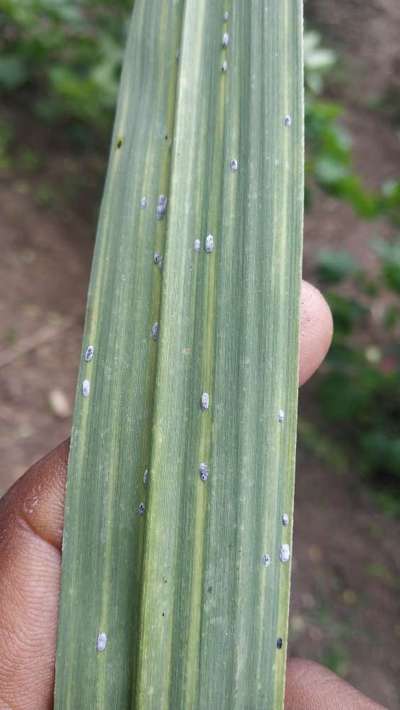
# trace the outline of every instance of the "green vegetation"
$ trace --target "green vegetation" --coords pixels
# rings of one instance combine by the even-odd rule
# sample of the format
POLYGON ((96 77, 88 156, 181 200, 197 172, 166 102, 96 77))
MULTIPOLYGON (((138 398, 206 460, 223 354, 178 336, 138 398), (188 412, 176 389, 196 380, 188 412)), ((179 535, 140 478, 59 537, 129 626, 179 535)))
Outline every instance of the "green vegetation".
POLYGON ((306 51, 305 56, 306 94, 306 142, 307 152, 306 175, 306 205, 311 207, 315 186, 339 199, 349 203, 360 218, 371 220, 386 215, 395 225, 400 225, 400 181, 386 182, 379 191, 375 193, 366 189, 361 178, 354 169, 352 157, 352 144, 351 137, 340 121, 344 108, 336 102, 321 99, 320 94, 324 85, 324 79, 334 71, 336 62, 335 54, 319 48, 320 38, 317 32, 311 31, 305 34, 306 51))
POLYGON ((94 130, 103 137, 108 136, 114 110, 127 25, 127 21, 132 4, 131 0, 118 0, 111 2, 103 0, 3 0, 0 11, 0 91, 3 97, 10 96, 25 103, 28 96, 31 109, 42 120, 56 122, 66 127, 73 139, 86 141, 94 130))
MULTIPOLYGON (((326 459, 345 462, 373 486, 373 490, 387 512, 400 514, 400 436, 398 424, 400 413, 400 349, 398 345, 400 333, 400 238, 389 242, 381 240, 366 246, 375 256, 373 270, 362 268, 351 254, 344 250, 323 250, 318 254, 317 275, 333 312, 335 327, 334 342, 323 371, 319 377, 316 389, 323 425, 301 424, 302 439, 320 456, 331 448, 327 445, 327 435, 342 447, 326 459)), ((319 96, 326 73, 334 69, 335 59, 332 54, 322 55, 319 79, 307 83, 306 123, 307 167, 306 202, 310 208, 320 188, 338 199, 346 201, 363 220, 383 219, 396 229, 400 224, 400 181, 387 182, 376 192, 366 190, 360 177, 353 169, 351 138, 338 121, 343 109, 334 102, 321 100, 319 96)), ((318 72, 318 40, 312 32, 313 40, 311 44, 317 58, 311 64, 314 72, 318 72)))
POLYGON ((136 0, 126 52, 95 249, 70 449, 62 559, 63 567, 56 674, 56 709, 103 708, 162 710, 169 708, 235 710, 280 710, 284 703, 292 534, 298 386, 298 321, 302 250, 304 167, 302 2, 289 0, 268 7, 268 22, 258 22, 265 12, 265 0, 239 0, 234 3, 186 1, 136 0))
MULTIPOLYGON (((360 268, 352 256, 344 252, 322 252, 318 260, 317 276, 328 289, 328 297, 334 313, 336 332, 334 346, 328 360, 328 369, 320 380, 319 398, 324 417, 334 425, 322 432, 324 444, 316 448, 329 448, 329 437, 335 447, 339 440, 342 445, 337 455, 340 460, 350 454, 354 459, 354 470, 361 468, 368 482, 377 483, 386 510, 395 510, 399 507, 398 470, 400 447, 397 430, 399 375, 399 244, 381 242, 377 245, 365 247, 373 249, 376 256, 376 268, 372 274, 360 268)), ((39 119, 51 123, 52 135, 64 135, 74 147, 89 149, 99 140, 104 156, 111 123, 131 1, 127 0, 70 0, 3 0, 0 13, 0 95, 5 102, 22 103, 39 119)), ((388 182, 375 192, 366 189, 353 164, 351 138, 341 123, 343 108, 338 102, 323 98, 324 83, 335 77, 337 58, 331 50, 325 48, 318 33, 308 29, 305 35, 306 121, 306 206, 310 209, 322 190, 350 205, 361 219, 385 219, 396 228, 400 225, 400 181, 388 182)), ((0 169, 16 166, 20 171, 34 172, 45 159, 43 153, 16 148, 14 127, 3 118, 0 123, 0 169)), ((42 206, 54 203, 45 182, 36 189, 35 197, 42 206)), ((317 439, 319 429, 315 424, 303 423, 308 443, 317 439)), ((68 177, 69 191, 74 195, 73 185, 78 175, 68 177)), ((397 104, 390 99, 390 108, 397 104)))
POLYGON ((400 240, 392 243, 379 242, 371 247, 376 255, 376 267, 373 275, 360 268, 347 252, 321 252, 319 259, 318 276, 327 289, 326 294, 334 315, 335 327, 334 341, 323 373, 319 379, 317 394, 324 422, 331 423, 331 431, 347 450, 351 465, 377 487, 377 495, 388 512, 400 513, 400 436, 398 424, 400 416, 400 350, 398 345, 400 333, 400 240))

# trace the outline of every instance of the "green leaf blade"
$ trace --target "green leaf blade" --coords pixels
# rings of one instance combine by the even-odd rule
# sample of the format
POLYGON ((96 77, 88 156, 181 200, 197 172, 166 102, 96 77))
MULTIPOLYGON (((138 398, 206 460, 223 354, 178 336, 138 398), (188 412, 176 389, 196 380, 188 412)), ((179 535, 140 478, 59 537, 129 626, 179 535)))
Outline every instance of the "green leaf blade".
POLYGON ((92 403, 78 400, 69 473, 58 667, 58 708, 282 708, 291 562, 281 561, 291 549, 298 366, 298 308, 300 280, 303 180, 302 26, 300 2, 238 2, 228 9, 223 2, 146 3, 137 0, 126 61, 114 141, 124 137, 112 160, 103 205, 85 337, 104 345, 96 365, 92 403), (140 208, 141 195, 153 200, 162 193, 168 197, 167 217, 159 221, 152 210, 140 208), (95 653, 96 632, 105 631, 109 641, 103 653, 95 653), (151 260, 155 250, 163 254, 162 272, 151 260), (159 341, 150 339, 151 325, 160 322, 159 341), (135 513, 141 495, 147 500, 144 515, 135 513), (63 665, 77 647, 77 658, 67 670, 63 665), (206 253, 207 235, 213 235, 215 249, 206 253), (202 393, 209 394, 209 409, 200 408, 202 393), (149 467, 149 487, 143 491, 143 471, 149 467), (208 467, 208 480, 200 480, 200 464, 208 467), (95 593, 87 592, 99 572, 95 593), (153 83, 144 84, 140 66, 153 83), (146 32, 157 26, 157 37, 146 32), (90 539, 89 555, 82 550, 90 539))

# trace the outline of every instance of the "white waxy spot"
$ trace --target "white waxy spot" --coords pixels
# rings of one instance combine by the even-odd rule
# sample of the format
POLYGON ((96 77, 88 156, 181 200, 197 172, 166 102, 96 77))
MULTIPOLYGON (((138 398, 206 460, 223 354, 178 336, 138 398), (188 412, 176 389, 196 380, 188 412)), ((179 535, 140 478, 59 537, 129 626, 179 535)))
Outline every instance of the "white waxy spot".
POLYGON ((285 127, 290 127, 292 124, 292 118, 288 113, 284 118, 284 123, 285 127))
POLYGON ((286 527, 289 525, 289 515, 286 513, 285 512, 282 516, 282 525, 286 527))
POLYGON ((290 548, 288 544, 283 544, 280 549, 280 553, 279 556, 282 563, 286 563, 289 562, 291 554, 290 552, 290 548))
POLYGON ((215 245, 214 236, 210 233, 206 238, 205 245, 205 249, 206 253, 211 253, 214 251, 215 245))
POLYGON ((202 410, 203 411, 207 411, 209 408, 209 394, 205 392, 201 395, 200 405, 202 410))
POLYGON ((137 511, 139 515, 144 515, 145 511, 145 504, 142 502, 138 505, 137 511))
POLYGON ((91 345, 89 345, 86 350, 84 358, 86 362, 89 362, 93 360, 94 354, 94 347, 91 345))
POLYGON ((156 214, 157 219, 160 220, 165 216, 167 210, 168 198, 164 195, 161 194, 158 199, 156 214))
POLYGON ((147 486, 148 484, 149 472, 147 468, 144 472, 143 479, 144 486, 147 486))
POLYGON ((226 60, 222 63, 222 64, 221 68, 222 72, 226 73, 228 70, 228 64, 226 60))
POLYGON ((229 13, 230 12, 226 11, 224 13, 224 20, 226 23, 229 19, 229 13))
POLYGON ((155 252, 153 256, 153 260, 154 264, 161 267, 163 259, 160 253, 159 252, 155 252))
POLYGON ((90 381, 86 379, 85 379, 82 384, 82 393, 84 397, 88 397, 90 393, 90 381))
POLYGON ((262 557, 262 563, 265 567, 269 567, 271 564, 271 556, 268 554, 264 554, 262 557))
POLYGON ((148 202, 146 197, 144 195, 141 199, 140 204, 141 208, 143 209, 147 208, 148 202))
POLYGON ((159 323, 157 322, 155 322, 152 327, 151 330, 151 337, 155 340, 157 340, 159 335, 159 323))
POLYGON ((223 35, 222 42, 222 46, 225 48, 227 48, 229 44, 230 40, 230 37, 228 33, 226 31, 223 35))
POLYGON ((278 413, 278 419, 279 423, 283 423, 285 419, 285 413, 281 408, 278 413))
POLYGON ((194 251, 198 253, 199 252, 201 251, 201 243, 200 239, 195 239, 194 244, 194 251))
POLYGON ((207 481, 209 476, 209 470, 207 464, 203 463, 201 463, 199 467, 199 471, 200 477, 203 482, 207 481))
POLYGON ((96 648, 97 652, 104 652, 106 648, 107 644, 107 634, 104 632, 100 632, 97 638, 96 644, 96 648))
POLYGON ((230 162, 230 168, 232 172, 234 172, 238 171, 239 165, 237 160, 236 159, 232 159, 230 162))

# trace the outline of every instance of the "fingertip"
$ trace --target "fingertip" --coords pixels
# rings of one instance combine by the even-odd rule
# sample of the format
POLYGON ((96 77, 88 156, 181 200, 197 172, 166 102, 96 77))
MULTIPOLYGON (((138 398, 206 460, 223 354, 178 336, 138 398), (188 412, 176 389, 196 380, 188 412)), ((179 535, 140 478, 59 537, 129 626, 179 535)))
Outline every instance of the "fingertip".
POLYGON ((0 647, 0 707, 31 708, 51 708, 52 703, 58 600, 60 580, 60 552, 63 522, 64 494, 68 453, 68 441, 64 443, 33 466, 22 478, 18 480, 0 502, 0 614, 1 618, 0 647))
POLYGON ((326 668, 314 662, 302 659, 289 659, 287 664, 285 710, 333 710, 385 710, 381 706, 366 697, 353 687, 326 668))
POLYGON ((14 484, 0 503, 0 511, 2 520, 18 518, 23 519, 38 536, 58 549, 61 549, 64 509, 64 498, 69 445, 68 439, 36 463, 14 484))
POLYGON ((333 321, 330 309, 325 299, 319 290, 307 282, 303 282, 302 286, 300 304, 300 357, 299 378, 300 384, 304 384, 314 373, 322 363, 329 349, 332 340, 333 330, 333 321))

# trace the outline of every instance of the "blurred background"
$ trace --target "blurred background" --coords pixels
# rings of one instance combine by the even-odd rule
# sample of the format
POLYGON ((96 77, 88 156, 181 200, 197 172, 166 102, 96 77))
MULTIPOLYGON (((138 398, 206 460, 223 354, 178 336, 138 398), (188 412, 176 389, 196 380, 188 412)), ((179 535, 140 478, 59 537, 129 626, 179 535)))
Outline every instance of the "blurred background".
MULTIPOLYGON (((301 392, 295 538, 295 562, 291 622, 291 653, 319 660, 391 710, 400 709, 400 347, 400 5, 398 0, 306 0, 306 172, 305 277, 319 285, 329 300, 335 319, 335 340, 327 361, 319 374, 301 392)), ((104 176, 130 0, 0 0, 0 423, 0 496, 28 466, 69 434, 87 286, 98 209, 104 176)))

